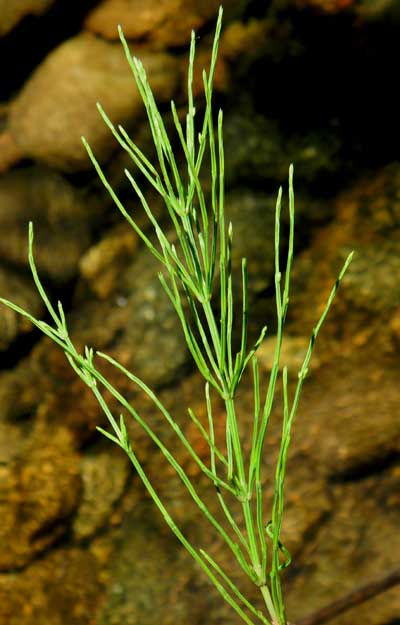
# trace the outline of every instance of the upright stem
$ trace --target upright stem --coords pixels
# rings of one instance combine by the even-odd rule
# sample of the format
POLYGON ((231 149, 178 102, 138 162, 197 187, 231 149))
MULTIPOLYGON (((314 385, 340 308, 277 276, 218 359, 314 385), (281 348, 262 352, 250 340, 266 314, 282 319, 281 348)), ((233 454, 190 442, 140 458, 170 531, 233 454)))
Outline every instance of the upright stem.
POLYGON ((272 619, 273 625, 287 625, 284 623, 279 623, 275 609, 272 600, 271 596, 270 591, 267 585, 260 586, 260 590, 263 596, 266 605, 272 619))
POLYGON ((227 398, 225 402, 227 413, 228 426, 231 433, 237 472, 237 476, 244 496, 241 500, 244 519, 249 542, 250 557, 255 577, 255 582, 259 585, 269 613, 273 621, 278 624, 277 615, 272 600, 269 589, 263 576, 262 560, 259 553, 257 536, 249 494, 246 483, 245 474, 245 470, 235 411, 234 402, 233 398, 227 398))

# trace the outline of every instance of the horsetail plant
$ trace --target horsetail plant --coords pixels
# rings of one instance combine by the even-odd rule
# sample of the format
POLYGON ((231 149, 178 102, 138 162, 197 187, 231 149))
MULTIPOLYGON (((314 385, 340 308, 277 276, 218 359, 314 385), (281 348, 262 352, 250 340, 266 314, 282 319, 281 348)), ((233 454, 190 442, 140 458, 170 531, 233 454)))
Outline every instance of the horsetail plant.
POLYGON ((206 506, 188 475, 153 429, 96 367, 93 349, 87 347, 81 355, 71 340, 62 304, 53 307, 39 278, 33 254, 33 224, 29 224, 29 264, 38 291, 52 320, 52 325, 36 318, 10 301, 0 298, 1 302, 28 319, 63 349, 72 368, 93 393, 111 425, 111 432, 98 428, 101 433, 125 451, 149 493, 171 530, 207 575, 223 597, 248 625, 252 625, 258 620, 267 625, 283 625, 287 623, 281 585, 281 572, 290 562, 290 556, 280 539, 284 507, 284 480, 292 426, 315 341, 353 255, 348 257, 335 283, 319 321, 314 327, 291 402, 288 393, 288 372, 285 366, 282 372, 283 404, 282 434, 276 469, 272 510, 267 520, 264 516, 264 496, 262 486, 263 447, 280 371, 280 354, 288 306, 294 235, 293 166, 289 172, 289 240, 284 279, 280 267, 280 221, 282 189, 278 192, 275 222, 275 285, 277 320, 277 332, 274 359, 264 402, 260 396, 260 374, 256 352, 266 333, 263 327, 256 343, 249 349, 247 343, 248 307, 247 263, 242 259, 242 291, 240 347, 235 354, 233 338, 234 310, 232 275, 232 224, 225 224, 224 205, 223 113, 219 110, 215 134, 212 105, 212 92, 222 17, 220 8, 213 45, 209 72, 203 71, 205 110, 199 134, 195 130, 195 110, 192 87, 195 52, 195 34, 191 38, 188 77, 188 108, 184 128, 173 101, 171 107, 174 123, 187 165, 187 173, 183 176, 179 169, 172 145, 141 61, 131 55, 121 27, 119 33, 126 56, 145 106, 158 160, 158 167, 152 164, 121 126, 115 127, 99 103, 99 112, 115 138, 150 184, 162 197, 176 234, 176 244, 171 243, 152 211, 135 177, 126 169, 125 174, 137 195, 156 234, 158 245, 153 243, 128 212, 109 183, 101 166, 84 138, 83 142, 96 171, 118 208, 164 269, 159 279, 179 318, 189 350, 205 382, 205 399, 208 418, 208 429, 203 426, 190 408, 188 413, 209 447, 210 466, 205 464, 170 413, 147 385, 113 358, 101 352, 95 353, 121 372, 148 396, 200 469, 210 479, 230 530, 226 530, 206 506), (105 388, 128 415, 138 422, 176 472, 200 510, 229 547, 243 571, 259 588, 266 607, 266 615, 245 598, 229 576, 209 554, 193 545, 175 523, 145 471, 130 442, 123 414, 116 418, 102 395, 105 388), (245 457, 235 401, 243 373, 248 367, 252 368, 254 387, 254 419, 249 457, 245 457), (226 412, 226 447, 219 448, 215 438, 211 393, 218 393, 224 403, 226 412), (211 192, 209 200, 202 187, 200 172, 206 153, 211 162, 211 192), (242 520, 236 519, 225 498, 227 493, 240 501, 242 520))

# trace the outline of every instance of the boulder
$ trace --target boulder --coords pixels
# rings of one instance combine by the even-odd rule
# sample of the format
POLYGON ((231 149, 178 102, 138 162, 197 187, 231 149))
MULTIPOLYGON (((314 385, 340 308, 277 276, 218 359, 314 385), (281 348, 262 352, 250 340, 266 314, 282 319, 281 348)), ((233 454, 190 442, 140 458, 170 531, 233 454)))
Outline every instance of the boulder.
MULTIPOLYGON (((27 81, 11 106, 9 117, 9 129, 20 149, 27 156, 61 170, 69 172, 91 169, 92 165, 81 142, 81 135, 85 136, 100 162, 106 160, 116 148, 116 141, 96 109, 96 102, 99 101, 113 122, 132 125, 143 113, 144 107, 121 44, 107 42, 89 33, 83 33, 63 43, 50 53, 27 81)), ((155 97, 160 102, 169 101, 175 93, 179 76, 179 64, 173 56, 163 53, 153 53, 137 48, 134 53, 141 58, 147 71, 155 97)))
POLYGON ((48 552, 17 574, 15 572, 0 574, 0 625, 75 625, 89 625, 93 623, 94 615, 99 605, 99 598, 104 589, 104 580, 101 580, 101 568, 95 555, 83 547, 72 546, 64 546, 48 552))
POLYGON ((37 430, 36 435, 40 437, 40 444, 33 436, 20 451, 20 455, 10 462, 0 467, 0 505, 2 521, 0 531, 2 548, 0 556, 0 571, 16 570, 26 565, 56 542, 67 531, 69 519, 76 507, 80 496, 80 480, 76 453, 72 449, 70 436, 66 430, 59 429, 56 433, 45 435, 37 430))
MULTIPOLYGON (((199 0, 149 0, 145 2, 138 0, 103 0, 87 16, 84 25, 88 30, 111 40, 118 39, 117 25, 121 23, 125 36, 129 39, 143 41, 147 41, 160 48, 166 47, 187 46, 190 39, 191 30, 197 31, 210 21, 215 20, 218 12, 219 0, 210 0, 206 2, 199 0)), ((229 0, 223 6, 229 11, 230 7, 236 4, 236 10, 246 3, 229 0)))
MULTIPOLYGON (((30 280, 7 267, 0 265, 0 290, 1 296, 15 303, 28 311, 35 316, 41 316, 43 312, 44 307, 36 288, 31 280, 30 280)), ((0 305, 0 351, 7 349, 10 344, 15 340, 20 333, 24 333, 32 329, 32 324, 26 319, 7 307, 0 305)))
MULTIPOLYGON (((76 272, 79 259, 83 252, 88 247, 90 240, 90 223, 99 212, 99 205, 95 194, 89 198, 85 192, 76 188, 60 174, 39 166, 30 166, 11 171, 0 179, 0 230, 8 235, 0 237, 0 259, 9 266, 26 267, 28 263, 27 255, 28 247, 28 222, 32 221, 34 225, 35 239, 34 251, 36 264, 41 275, 50 277, 53 282, 62 284, 69 280, 76 272)), ((7 293, 2 289, 3 296, 7 297, 7 293)))
POLYGON ((41 15, 54 4, 55 0, 0 0, 0 36, 3 36, 11 30, 27 15, 41 15))

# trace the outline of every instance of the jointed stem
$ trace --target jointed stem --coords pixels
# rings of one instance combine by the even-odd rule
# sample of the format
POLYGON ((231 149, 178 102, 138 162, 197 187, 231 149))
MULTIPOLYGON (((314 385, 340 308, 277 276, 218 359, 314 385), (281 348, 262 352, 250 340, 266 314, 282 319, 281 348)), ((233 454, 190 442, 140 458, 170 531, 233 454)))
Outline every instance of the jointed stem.
POLYGON ((277 323, 275 355, 265 400, 261 404, 259 372, 255 354, 267 331, 265 326, 251 350, 247 349, 248 297, 247 262, 242 260, 242 298, 240 347, 238 353, 234 353, 234 309, 232 263, 233 226, 225 224, 224 201, 224 153, 222 131, 223 112, 219 111, 216 138, 212 111, 212 90, 222 18, 220 8, 213 47, 209 74, 203 73, 206 106, 200 132, 196 138, 194 101, 192 86, 196 36, 191 37, 188 78, 188 111, 184 130, 173 102, 171 107, 176 130, 187 164, 187 173, 181 177, 170 139, 141 62, 132 56, 121 29, 121 40, 145 106, 159 164, 154 166, 119 125, 116 129, 99 104, 99 112, 115 138, 147 181, 163 198, 170 221, 175 231, 174 244, 170 241, 154 215, 134 175, 124 171, 138 197, 156 236, 147 235, 131 216, 112 187, 87 142, 83 141, 97 173, 118 208, 163 268, 158 277, 179 318, 188 348, 206 383, 208 432, 190 409, 189 414, 209 448, 210 466, 199 455, 172 416, 148 386, 111 357, 99 354, 142 390, 153 403, 193 460, 215 488, 220 505, 230 527, 226 530, 208 508, 174 454, 152 428, 120 393, 95 367, 93 349, 86 348, 82 357, 70 339, 62 304, 53 307, 39 279, 33 255, 33 226, 29 230, 29 263, 36 286, 55 326, 36 319, 17 305, 0 298, 1 302, 29 320, 63 349, 72 368, 92 391, 109 421, 111 431, 99 430, 127 453, 150 495, 172 531, 211 580, 221 594, 247 625, 255 625, 245 610, 267 625, 270 621, 250 603, 211 556, 191 543, 176 525, 140 463, 131 445, 123 415, 118 420, 111 412, 100 389, 106 389, 128 415, 137 421, 175 471, 200 510, 235 556, 244 572, 259 587, 273 625, 287 625, 279 572, 288 562, 280 564, 280 552, 287 553, 280 541, 284 503, 284 480, 291 430, 316 338, 351 259, 349 256, 329 297, 326 307, 313 331, 290 407, 287 389, 287 369, 283 370, 284 410, 282 436, 275 476, 275 490, 270 523, 266 525, 263 516, 263 499, 261 473, 264 442, 280 370, 280 356, 289 298, 290 275, 293 256, 294 216, 293 168, 289 170, 289 204, 290 226, 285 278, 282 292, 280 261, 280 218, 282 190, 278 194, 275 219, 275 276, 277 323), (254 420, 249 460, 244 457, 235 405, 235 396, 243 374, 252 360, 254 389, 254 420), (215 440, 210 388, 214 388, 224 402, 226 413, 226 452, 215 440), (207 209, 207 199, 201 180, 200 172, 204 157, 208 152, 211 163, 211 210, 207 209), (223 490, 240 500, 245 533, 225 501, 223 490), (218 291, 220 319, 216 319, 212 298, 218 291), (266 532, 272 543, 270 568, 268 572, 266 532), (215 273, 219 269, 219 288, 215 289, 215 273), (227 478, 222 479, 220 468, 217 462, 227 471, 227 478))

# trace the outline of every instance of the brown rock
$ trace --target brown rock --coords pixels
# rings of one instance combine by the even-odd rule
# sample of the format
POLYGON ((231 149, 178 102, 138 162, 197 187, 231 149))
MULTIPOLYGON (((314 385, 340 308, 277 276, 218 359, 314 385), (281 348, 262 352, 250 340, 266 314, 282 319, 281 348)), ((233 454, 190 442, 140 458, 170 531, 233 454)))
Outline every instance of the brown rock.
MULTIPOLYGON (((78 540, 91 538, 100 529, 109 525, 115 505, 121 497, 124 491, 128 477, 132 470, 131 464, 126 454, 115 445, 110 445, 104 439, 104 444, 84 455, 81 460, 82 492, 82 498, 73 521, 73 530, 74 538, 78 540)), ((135 496, 136 490, 131 495, 135 496)))
POLYGON ((355 257, 341 286, 326 322, 317 350, 320 366, 317 374, 305 382, 299 420, 304 430, 302 438, 304 447, 317 461, 322 470, 337 476, 361 472, 377 463, 381 463, 400 449, 400 426, 398 416, 399 395, 397 382, 399 375, 397 318, 400 301, 398 216, 400 212, 399 189, 400 171, 396 164, 386 168, 376 176, 358 183, 353 190, 343 194, 336 202, 336 218, 330 225, 316 235, 310 248, 297 259, 292 289, 296 296, 296 304, 291 310, 291 332, 310 332, 323 308, 343 261, 352 248, 356 250, 355 257))
MULTIPOLYGON (((127 124, 142 114, 143 106, 121 44, 105 42, 86 32, 70 39, 51 52, 26 83, 11 107, 9 122, 9 129, 23 152, 28 156, 65 171, 77 171, 91 168, 91 163, 81 142, 81 135, 85 136, 100 161, 106 159, 115 148, 115 140, 95 108, 98 100, 114 123, 127 124)), ((147 69, 155 97, 160 101, 169 100, 174 94, 179 76, 177 62, 172 56, 160 53, 150 53, 143 50, 137 52, 147 69)))
POLYGON ((1 174, 9 170, 13 166, 20 161, 23 155, 20 148, 16 142, 12 134, 8 131, 0 133, 0 172, 1 174))
POLYGON ((0 373, 0 413, 3 420, 12 423, 22 421, 35 412, 35 409, 39 404, 45 392, 45 388, 43 373, 37 362, 32 363, 32 359, 30 356, 20 361, 15 369, 9 369, 0 373))
POLYGON ((362 19, 371 20, 382 18, 399 18, 400 15, 399 10, 399 3, 395 0, 361 0, 356 6, 357 13, 362 19))
POLYGON ((115 533, 115 545, 109 573, 110 583, 104 597, 104 602, 96 622, 100 625, 136 624, 147 625, 158 623, 165 625, 175 625, 179 623, 189 623, 199 625, 203 620, 205 602, 202 596, 194 592, 193 583, 199 573, 192 574, 193 563, 182 565, 176 542, 169 536, 161 535, 153 524, 153 518, 159 514, 143 501, 133 513, 126 515, 120 528, 115 533), (154 593, 155 580, 158 589, 154 593))
POLYGON ((355 250, 354 258, 326 323, 326 332, 331 336, 340 334, 342 354, 350 354, 355 347, 375 350, 374 361, 380 353, 383 358, 395 351, 394 335, 396 331, 396 318, 400 300, 400 290, 397 277, 400 268, 399 255, 398 221, 400 213, 398 190, 400 179, 400 169, 396 163, 380 171, 376 176, 361 181, 350 191, 339 196, 333 205, 336 216, 331 225, 318 233, 314 238, 312 246, 298 258, 294 268, 294 289, 298 290, 297 305, 292 311, 297 326, 310 327, 315 323, 317 315, 322 312, 324 305, 344 261, 351 250, 355 250))
MULTIPOLYGON (((0 230, 8 235, 0 237, 0 258, 9 264, 27 267, 28 229, 28 221, 34 222, 35 240, 34 251, 36 264, 41 275, 49 276, 56 283, 64 283, 72 277, 76 271, 79 258, 90 242, 90 219, 99 214, 97 199, 87 197, 85 193, 73 187, 70 182, 57 173, 41 167, 35 166, 23 168, 10 172, 2 177, 0 183, 0 230)), ((0 292, 5 298, 10 290, 2 287, 0 292)), ((12 287, 13 280, 11 272, 10 279, 12 287)), ((14 301, 18 302, 18 298, 11 297, 14 301)))
POLYGON ((11 30, 27 15, 40 15, 46 11, 56 0, 0 0, 0 36, 4 35, 11 30))
POLYGON ((118 39, 117 25, 121 24, 126 38, 130 39, 145 40, 155 44, 160 47, 185 45, 189 43, 191 30, 197 30, 217 15, 218 8, 220 4, 219 0, 210 0, 206 2, 199 0, 149 0, 145 3, 141 0, 104 0, 90 12, 84 24, 87 29, 108 39, 118 39))
POLYGON ((272 28, 272 23, 265 19, 262 20, 252 19, 245 23, 239 20, 234 21, 227 25, 221 36, 219 51, 220 55, 229 60, 233 61, 243 54, 248 58, 253 53, 260 49, 263 45, 272 28))
POLYGON ((0 467, 0 515, 2 520, 0 531, 2 549, 0 555, 0 570, 5 571, 25 566, 62 536, 68 527, 68 520, 78 503, 80 494, 80 483, 77 459, 71 445, 71 438, 66 430, 60 430, 54 435, 37 431, 37 437, 31 439, 29 443, 11 463, 0 467))
POLYGON ((100 242, 93 246, 84 254, 79 263, 80 273, 90 285, 91 289, 101 299, 107 299, 118 286, 121 271, 126 263, 132 256, 137 246, 138 241, 138 237, 132 228, 127 224, 121 224, 115 228, 109 233, 100 242))
MULTIPOLYGON (((294 337, 287 334, 283 337, 283 341, 281 349, 280 368, 281 370, 285 365, 288 369, 288 374, 296 377, 302 366, 309 344, 309 337, 302 337, 300 336, 294 337)), ((257 352, 259 363, 265 369, 270 372, 273 366, 275 355, 276 337, 267 337, 260 346, 257 352)), ((313 357, 311 365, 312 370, 318 369, 319 364, 318 357, 313 357)))
POLYGON ((289 0, 289 5, 294 3, 299 8, 309 8, 314 9, 321 13, 330 15, 334 14, 351 12, 366 21, 382 18, 399 17, 399 8, 397 0, 305 0, 289 0))
POLYGON ((355 4, 355 0, 295 0, 295 4, 300 8, 310 8, 317 9, 322 12, 330 14, 338 13, 345 10, 351 8, 355 4))
MULTIPOLYGON (((6 269, 0 265, 0 292, 2 297, 6 298, 25 309, 35 316, 41 316, 44 306, 32 281, 18 274, 10 269, 6 269)), ((20 334, 28 331, 32 328, 32 324, 23 317, 0 303, 0 351, 6 349, 15 339, 20 334)))
POLYGON ((385 363, 374 361, 371 357, 361 353, 352 358, 340 359, 339 355, 331 357, 331 362, 321 366, 315 376, 311 376, 304 389, 299 414, 301 431, 299 443, 315 460, 321 471, 335 476, 350 475, 385 461, 389 456, 400 451, 400 426, 398 416, 399 395, 396 381, 399 374, 394 361, 385 363))
POLYGON ((56 550, 47 554, 17 574, 0 574, 0 625, 60 625, 91 625, 94 621, 94 615, 99 607, 99 597, 103 589, 100 579, 99 562, 88 550, 68 547, 56 550))
MULTIPOLYGON (((374 580, 397 567, 400 547, 400 536, 398 529, 400 506, 399 496, 400 476, 399 466, 394 466, 385 472, 351 483, 338 484, 332 489, 333 509, 313 541, 306 541, 300 564, 304 563, 300 573, 290 585, 286 596, 289 619, 295 623, 303 616, 337 599, 361 585, 374 580)), ((367 625, 395 622, 400 610, 400 594, 397 586, 333 619, 336 625, 353 625, 358 622, 367 625)))

